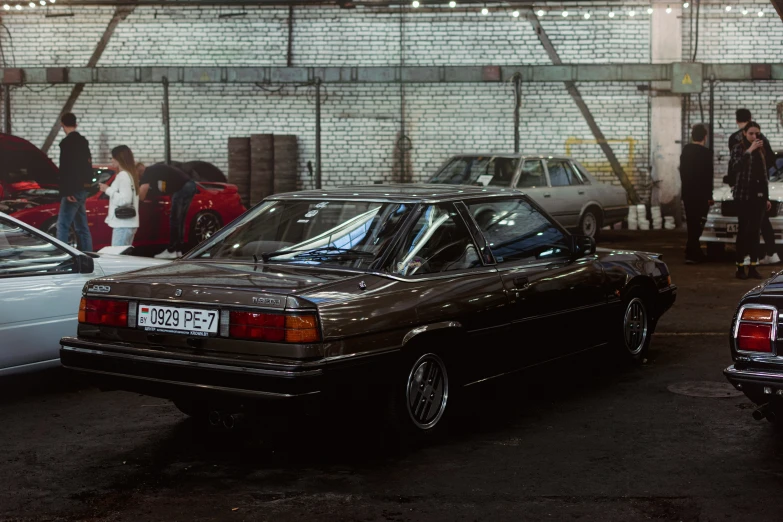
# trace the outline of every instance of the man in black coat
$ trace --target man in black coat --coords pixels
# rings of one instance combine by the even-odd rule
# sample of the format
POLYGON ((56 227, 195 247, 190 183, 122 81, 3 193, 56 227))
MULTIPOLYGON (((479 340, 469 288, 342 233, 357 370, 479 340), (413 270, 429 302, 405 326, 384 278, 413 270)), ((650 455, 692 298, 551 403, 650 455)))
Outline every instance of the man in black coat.
POLYGON ((680 160, 680 172, 682 192, 682 199, 685 207, 688 236, 685 255, 686 263, 691 264, 702 262, 706 257, 701 249, 699 239, 702 233, 710 206, 714 204, 713 195, 713 180, 714 170, 712 153, 705 145, 708 133, 706 127, 701 124, 693 125, 691 132, 692 142, 683 148, 680 160))
POLYGON ((86 211, 86 201, 93 177, 92 162, 88 140, 76 131, 77 125, 76 116, 70 112, 61 116, 61 124, 66 136, 60 143, 60 176, 59 189, 61 200, 57 224, 57 239, 67 243, 72 225, 75 230, 79 248, 83 251, 92 251, 93 247, 86 211))
MULTIPOLYGON (((781 261, 779 256, 776 251, 775 242, 775 234, 767 214, 765 214, 761 225, 761 234, 764 240, 765 250, 765 256, 759 260, 759 264, 775 264, 781 261)), ((751 112, 747 109, 743 108, 736 111, 736 122, 739 130, 732 134, 729 139, 729 153, 743 140, 743 129, 752 119, 751 112)), ((763 134, 759 134, 759 138, 763 143, 763 153, 765 156, 767 166, 775 166, 775 155, 768 140, 763 134)), ((728 184, 733 187, 735 181, 731 173, 727 176, 728 184)))

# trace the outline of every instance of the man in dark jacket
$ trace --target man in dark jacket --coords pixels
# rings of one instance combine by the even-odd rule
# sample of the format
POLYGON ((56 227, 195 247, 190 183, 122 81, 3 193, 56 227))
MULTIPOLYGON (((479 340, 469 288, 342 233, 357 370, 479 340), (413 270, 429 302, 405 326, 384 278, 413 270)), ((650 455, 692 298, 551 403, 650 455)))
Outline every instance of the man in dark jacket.
POLYGON ((708 133, 706 127, 701 124, 693 125, 691 132, 692 142, 683 148, 680 160, 680 172, 682 191, 682 199, 685 207, 688 236, 685 255, 686 263, 691 264, 702 262, 706 257, 701 249, 699 239, 702 233, 710 206, 714 204, 713 195, 713 178, 714 170, 712 153, 705 145, 708 133))
POLYGON ((61 199, 57 225, 57 238, 67 243, 72 225, 75 228, 79 249, 83 251, 92 251, 92 240, 86 212, 86 201, 93 176, 91 155, 88 140, 76 131, 77 123, 75 115, 70 112, 61 116, 61 124, 66 136, 60 143, 60 177, 59 188, 61 199))
MULTIPOLYGON (((765 214, 761 224, 761 234, 764 239, 765 249, 765 256, 759 260, 759 264, 775 264, 781 261, 779 256, 776 251, 775 242, 775 234, 767 214, 765 214)), ((729 153, 743 140, 743 130, 747 124, 752 118, 751 112, 746 108, 736 110, 736 122, 739 130, 731 135, 729 139, 729 153)), ((774 163, 775 155, 768 140, 763 134, 759 134, 758 138, 763 142, 763 152, 765 156, 766 165, 769 167, 774 167, 774 163)), ((730 172, 728 177, 730 186, 734 187, 734 181, 730 172)))
POLYGON ((763 217, 770 208, 767 163, 762 141, 759 137, 761 128, 758 123, 750 120, 743 131, 743 138, 732 150, 729 166, 730 175, 735 181, 733 193, 738 217, 738 233, 736 242, 737 258, 737 268, 736 277, 740 279, 763 279, 756 267, 759 255, 759 235, 763 217), (744 258, 747 254, 750 258, 750 270, 746 276, 744 269, 744 258))

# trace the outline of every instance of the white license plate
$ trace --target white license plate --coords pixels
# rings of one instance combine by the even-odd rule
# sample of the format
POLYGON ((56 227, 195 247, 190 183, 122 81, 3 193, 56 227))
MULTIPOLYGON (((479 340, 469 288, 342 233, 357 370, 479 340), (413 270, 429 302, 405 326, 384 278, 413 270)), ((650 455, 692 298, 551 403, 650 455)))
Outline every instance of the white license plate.
POLYGON ((207 336, 218 333, 219 311, 211 310, 185 308, 179 308, 155 305, 138 304, 137 326, 148 331, 183 334, 195 336, 207 336))
POLYGON ((738 224, 727 224, 727 233, 737 233, 738 231, 738 224))

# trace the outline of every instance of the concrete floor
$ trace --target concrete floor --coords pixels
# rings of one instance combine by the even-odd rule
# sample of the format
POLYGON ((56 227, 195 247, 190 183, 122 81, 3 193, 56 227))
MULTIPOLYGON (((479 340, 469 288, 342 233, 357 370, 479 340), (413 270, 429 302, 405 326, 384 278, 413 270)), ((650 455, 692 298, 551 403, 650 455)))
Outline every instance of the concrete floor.
POLYGON ((294 435, 249 430, 228 434, 205 434, 165 401, 122 392, 103 393, 74 383, 59 371, 0 383, 0 488, 0 520, 188 520, 568 520, 700 520, 780 520, 783 506, 783 436, 768 424, 751 419, 752 405, 742 396, 703 398, 672 393, 668 387, 704 382, 723 384, 722 369, 730 363, 726 334, 737 299, 754 284, 733 279, 731 261, 695 266, 682 265, 683 234, 670 232, 610 233, 600 244, 663 252, 679 288, 678 303, 661 321, 647 363, 636 368, 619 363, 610 353, 594 353, 521 375, 517 380, 484 388, 444 438, 422 447, 394 450, 380 443, 377 431, 360 414, 352 416, 347 428, 317 421, 300 423, 294 435))

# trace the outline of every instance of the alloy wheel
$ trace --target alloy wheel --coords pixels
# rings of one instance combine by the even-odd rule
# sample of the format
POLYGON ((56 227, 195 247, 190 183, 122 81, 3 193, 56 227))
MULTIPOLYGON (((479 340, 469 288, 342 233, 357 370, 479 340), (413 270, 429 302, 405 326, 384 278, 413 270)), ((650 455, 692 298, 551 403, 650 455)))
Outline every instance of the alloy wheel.
POLYGON ((406 392, 406 396, 409 415, 415 426, 423 430, 431 429, 439 422, 445 410, 448 399, 448 377, 444 363, 437 355, 429 353, 420 357, 413 365, 409 374, 406 392))
POLYGON ((196 243, 200 243, 208 239, 215 233, 220 230, 221 226, 222 226, 218 217, 211 213, 203 213, 197 216, 194 227, 196 243))
POLYGON ((647 314, 645 306, 643 302, 640 298, 634 298, 629 303, 626 309, 624 320, 624 338, 626 347, 632 355, 638 355, 643 349, 646 342, 648 333, 647 314))

